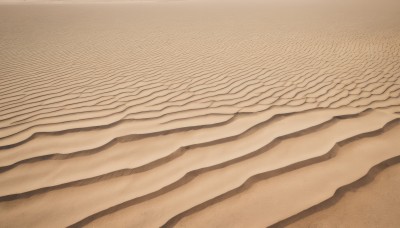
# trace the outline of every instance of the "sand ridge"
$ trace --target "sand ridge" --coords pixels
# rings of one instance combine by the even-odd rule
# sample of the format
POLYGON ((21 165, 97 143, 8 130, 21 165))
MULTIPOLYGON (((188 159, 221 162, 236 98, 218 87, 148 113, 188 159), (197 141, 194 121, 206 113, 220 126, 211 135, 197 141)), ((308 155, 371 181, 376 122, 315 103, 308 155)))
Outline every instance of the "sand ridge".
POLYGON ((209 226, 255 227, 295 223, 293 217, 334 197, 336 191, 366 176, 380 164, 398 162, 400 107, 400 34, 398 12, 391 1, 361 3, 357 1, 341 2, 304 0, 297 3, 253 0, 250 4, 239 1, 190 1, 156 2, 149 4, 0 4, 0 49, 0 218, 2 226, 22 227, 111 226, 146 227, 174 226, 199 227, 206 221, 209 226))

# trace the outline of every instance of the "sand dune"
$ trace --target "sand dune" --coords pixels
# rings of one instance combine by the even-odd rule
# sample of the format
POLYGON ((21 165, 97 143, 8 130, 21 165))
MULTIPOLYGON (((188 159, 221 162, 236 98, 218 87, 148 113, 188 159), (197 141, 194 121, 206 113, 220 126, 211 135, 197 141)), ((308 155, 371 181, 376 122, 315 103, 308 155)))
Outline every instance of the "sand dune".
POLYGON ((399 4, 394 1, 271 1, 193 1, 114 2, 109 4, 80 1, 69 4, 57 1, 14 2, 0 5, 0 138, 0 227, 64 227, 68 226, 135 227, 243 227, 331 225, 356 226, 394 226, 400 222, 393 216, 385 216, 385 210, 365 211, 362 202, 374 193, 357 194, 359 190, 385 192, 370 202, 392 211, 398 211, 398 183, 387 176, 396 171, 400 157, 400 44, 399 4), (343 210, 355 217, 344 217, 343 210), (374 217, 368 217, 364 213, 374 213, 374 217), (326 219, 325 223, 317 223, 318 219, 326 219))
MULTIPOLYGON (((345 221, 347 226, 360 227, 364 226, 387 227, 394 227, 399 226, 399 222, 398 218, 399 214, 397 207, 399 205, 397 194, 399 186, 399 170, 400 166, 395 159, 391 162, 385 163, 372 170, 371 174, 366 176, 353 184, 349 185, 351 189, 358 185, 362 185, 353 192, 345 188, 337 194, 338 198, 334 198, 326 204, 322 204, 305 211, 305 214, 311 213, 316 210, 315 214, 306 218, 293 222, 298 218, 294 217, 282 222, 289 224, 289 227, 308 227, 311 225, 323 225, 327 226, 340 225, 341 221, 345 221), (386 211, 383 216, 380 211, 386 211), (374 206, 370 208, 371 203, 374 206)), ((301 218, 304 216, 297 216, 301 218)))

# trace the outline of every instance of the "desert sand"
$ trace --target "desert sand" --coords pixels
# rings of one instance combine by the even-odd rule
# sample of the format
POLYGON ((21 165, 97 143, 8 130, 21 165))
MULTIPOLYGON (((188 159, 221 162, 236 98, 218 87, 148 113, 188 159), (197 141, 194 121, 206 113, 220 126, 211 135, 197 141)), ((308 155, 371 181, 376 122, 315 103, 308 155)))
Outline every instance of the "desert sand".
POLYGON ((400 3, 391 0, 347 1, 321 0, 260 0, 102 1, 2 0, 0 7, 0 227, 276 227, 400 227, 400 49, 400 3))

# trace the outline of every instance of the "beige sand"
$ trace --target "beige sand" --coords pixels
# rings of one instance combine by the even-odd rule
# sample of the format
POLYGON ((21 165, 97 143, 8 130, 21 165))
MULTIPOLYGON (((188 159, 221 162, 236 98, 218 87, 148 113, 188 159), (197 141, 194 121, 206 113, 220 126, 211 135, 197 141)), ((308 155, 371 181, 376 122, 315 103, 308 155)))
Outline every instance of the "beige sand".
POLYGON ((325 205, 320 205, 323 207, 315 207, 318 211, 311 215, 295 222, 287 227, 324 227, 341 226, 344 224, 348 227, 399 227, 400 223, 399 219, 400 213, 398 206, 400 203, 398 195, 398 191, 400 188, 400 165, 398 163, 379 172, 376 177, 367 179, 367 186, 363 183, 362 187, 357 188, 352 191, 344 191, 344 196, 333 200, 326 205, 330 207, 324 209, 325 205))
POLYGON ((400 211, 397 182, 384 173, 394 173, 400 158, 400 5, 395 1, 272 0, 230 1, 191 0, 181 1, 41 1, 0 1, 0 213, 0 227, 55 227, 78 226, 157 227, 161 226, 198 227, 332 226, 395 226, 400 223, 390 211, 400 211), (382 210, 362 210, 362 201, 368 198, 382 210), (372 193, 356 194, 364 188, 369 192, 380 191, 380 197, 370 197, 372 193), (374 180, 376 170, 383 170, 374 180))

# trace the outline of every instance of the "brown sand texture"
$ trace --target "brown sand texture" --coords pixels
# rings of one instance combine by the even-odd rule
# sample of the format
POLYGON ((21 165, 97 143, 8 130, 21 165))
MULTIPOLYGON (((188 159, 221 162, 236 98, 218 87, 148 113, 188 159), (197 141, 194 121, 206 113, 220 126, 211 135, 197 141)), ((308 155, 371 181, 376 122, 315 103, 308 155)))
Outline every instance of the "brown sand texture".
POLYGON ((0 1, 0 227, 330 227, 400 227, 400 2, 388 0, 281 0, 245 0, 117 1, 29 1, 0 1))

